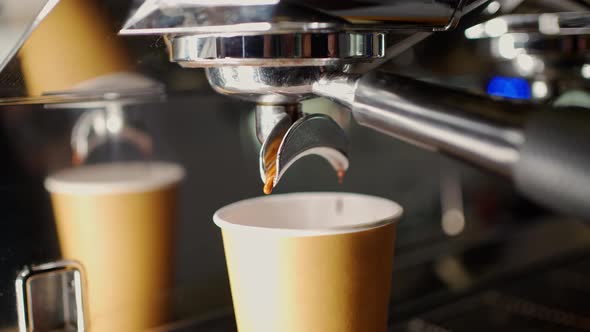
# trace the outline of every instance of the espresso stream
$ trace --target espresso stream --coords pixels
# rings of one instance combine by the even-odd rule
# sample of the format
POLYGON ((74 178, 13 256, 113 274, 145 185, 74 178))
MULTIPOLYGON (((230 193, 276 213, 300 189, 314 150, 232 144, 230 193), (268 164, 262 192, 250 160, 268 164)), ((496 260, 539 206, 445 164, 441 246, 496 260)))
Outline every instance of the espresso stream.
POLYGON ((266 180, 263 189, 264 194, 268 195, 272 192, 274 185, 274 180, 277 172, 276 165, 276 161, 279 147, 282 141, 283 137, 277 137, 270 143, 268 148, 264 157, 264 162, 265 174, 266 180))

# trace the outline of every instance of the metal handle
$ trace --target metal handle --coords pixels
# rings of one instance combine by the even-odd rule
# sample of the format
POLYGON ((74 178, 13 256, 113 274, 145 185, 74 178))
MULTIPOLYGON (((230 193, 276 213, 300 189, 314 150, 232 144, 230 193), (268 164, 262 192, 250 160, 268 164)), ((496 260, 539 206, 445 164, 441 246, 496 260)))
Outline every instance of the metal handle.
POLYGON ((352 108, 355 119, 363 125, 427 148, 447 154, 508 176, 512 173, 512 169, 519 157, 519 147, 524 141, 522 129, 527 115, 530 111, 530 106, 496 101, 403 77, 393 75, 380 71, 376 71, 362 77, 357 84, 352 108))
POLYGON ((520 159, 516 165, 513 176, 515 184, 520 191, 539 203, 567 213, 590 218, 590 110, 578 108, 550 110, 531 115, 527 122, 525 129, 525 141, 520 150, 520 159))
POLYGON ((518 103, 491 99, 380 71, 376 71, 360 77, 327 77, 314 85, 314 93, 331 98, 349 107, 358 123, 431 150, 453 156, 514 179, 518 189, 529 198, 551 208, 567 213, 590 218, 590 110, 563 110, 547 109, 528 103, 518 103))
POLYGON ((15 282, 17 301, 19 332, 52 331, 63 330, 84 332, 88 326, 85 308, 86 304, 85 283, 84 271, 81 264, 75 261, 64 260, 37 265, 28 266, 21 270, 15 282))

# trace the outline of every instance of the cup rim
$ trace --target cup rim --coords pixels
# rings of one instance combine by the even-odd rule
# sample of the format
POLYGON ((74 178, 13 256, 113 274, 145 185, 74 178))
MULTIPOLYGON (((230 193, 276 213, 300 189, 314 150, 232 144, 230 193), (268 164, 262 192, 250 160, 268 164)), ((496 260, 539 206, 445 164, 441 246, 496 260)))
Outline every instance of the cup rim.
POLYGON ((144 192, 156 190, 174 185, 182 181, 185 177, 185 170, 183 166, 177 163, 165 161, 116 161, 68 168, 59 170, 48 175, 44 182, 44 186, 47 191, 53 194, 84 195, 97 195, 124 194, 144 192), (113 171, 117 171, 105 177, 102 175, 97 178, 84 178, 85 174, 99 171, 113 171), (134 175, 129 178, 120 178, 114 175, 124 171, 134 175), (141 176, 137 175, 138 170, 146 174, 140 173, 141 176))
POLYGON ((389 199, 377 196, 357 193, 343 192, 298 192, 296 193, 275 194, 268 196, 259 196, 238 201, 227 205, 219 209, 214 213, 213 218, 214 223, 222 230, 230 230, 254 232, 261 234, 269 234, 294 237, 315 236, 354 233, 377 228, 398 222, 403 213, 403 208, 397 203, 389 199), (385 201, 395 210, 391 215, 380 219, 353 225, 307 229, 280 228, 245 225, 228 222, 219 216, 229 209, 234 209, 244 205, 251 204, 256 201, 264 200, 269 201, 283 199, 288 196, 295 196, 302 197, 307 196, 329 196, 334 195, 363 198, 367 199, 385 201))

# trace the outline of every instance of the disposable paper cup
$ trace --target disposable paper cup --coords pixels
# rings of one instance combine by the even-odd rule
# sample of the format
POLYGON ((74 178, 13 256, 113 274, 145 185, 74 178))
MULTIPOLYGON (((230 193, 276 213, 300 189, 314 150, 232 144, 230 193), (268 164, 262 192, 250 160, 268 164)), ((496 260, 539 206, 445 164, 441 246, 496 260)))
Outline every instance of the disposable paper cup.
POLYGON ((402 207, 387 199, 358 194, 342 193, 296 193, 255 198, 231 204, 217 211, 213 218, 222 231, 223 239, 238 330, 244 332, 386 332, 388 305, 389 301, 396 223, 402 213, 402 207))
POLYGON ((50 193, 63 257, 79 261, 84 266, 86 273, 89 316, 91 331, 105 332, 118 331, 139 331, 165 322, 168 318, 167 311, 169 306, 161 296, 161 292, 167 290, 171 285, 173 275, 174 245, 174 234, 176 230, 178 185, 184 175, 184 169, 178 164, 159 162, 123 162, 79 167, 60 171, 49 176, 44 183, 50 193))

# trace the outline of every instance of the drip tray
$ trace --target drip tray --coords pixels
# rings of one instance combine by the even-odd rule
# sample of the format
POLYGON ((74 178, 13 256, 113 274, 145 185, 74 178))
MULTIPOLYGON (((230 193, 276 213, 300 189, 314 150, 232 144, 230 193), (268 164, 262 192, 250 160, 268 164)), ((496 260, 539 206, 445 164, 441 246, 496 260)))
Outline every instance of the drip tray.
POLYGON ((416 317, 406 322, 392 326, 391 331, 424 332, 475 331, 590 331, 590 307, 587 302, 590 297, 590 260, 586 260, 547 271, 536 272, 519 280, 510 282, 503 286, 481 292, 462 300, 442 306, 428 313, 416 317))

